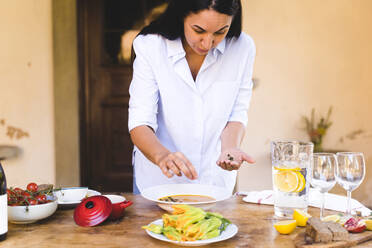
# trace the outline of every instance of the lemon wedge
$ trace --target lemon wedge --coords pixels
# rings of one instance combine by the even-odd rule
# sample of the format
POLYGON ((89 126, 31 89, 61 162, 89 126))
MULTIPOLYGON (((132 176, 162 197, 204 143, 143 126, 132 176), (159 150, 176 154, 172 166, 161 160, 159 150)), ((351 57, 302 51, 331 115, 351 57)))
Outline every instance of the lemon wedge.
POLYGON ((274 226, 277 231, 281 234, 291 234, 289 233, 293 232, 297 225, 296 224, 296 220, 287 220, 283 221, 280 221, 275 223, 274 226))
POLYGON ((299 226, 306 226, 307 221, 311 216, 310 214, 306 213, 306 212, 299 209, 295 209, 293 214, 293 218, 296 222, 298 227, 299 226))
POLYGON ((274 183, 275 185, 278 189, 279 190, 283 192, 292 192, 296 191, 299 185, 299 179, 297 173, 293 171, 279 171, 278 173, 274 174, 274 183))
POLYGON ((323 218, 322 219, 323 222, 339 222, 340 220, 340 216, 338 215, 329 215, 323 218))
POLYGON ((364 222, 366 226, 366 229, 372 231, 372 219, 365 219, 364 222))

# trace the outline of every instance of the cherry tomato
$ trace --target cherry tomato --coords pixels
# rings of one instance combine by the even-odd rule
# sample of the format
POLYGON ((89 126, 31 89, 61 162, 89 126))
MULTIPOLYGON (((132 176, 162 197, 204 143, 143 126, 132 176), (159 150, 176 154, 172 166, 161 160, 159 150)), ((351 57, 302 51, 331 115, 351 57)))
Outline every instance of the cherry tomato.
POLYGON ((28 201, 30 205, 37 205, 38 203, 39 202, 35 199, 29 199, 28 201))
POLYGON ((37 197, 36 195, 36 200, 40 203, 45 203, 47 199, 46 196, 47 195, 38 195, 37 197))
POLYGON ((7 195, 9 196, 13 196, 16 194, 11 190, 7 189, 7 195))
POLYGON ((27 186, 27 190, 31 192, 36 192, 38 188, 38 185, 37 184, 32 182, 33 183, 29 183, 27 186))
POLYGON ((22 193, 22 194, 24 198, 28 198, 31 197, 31 194, 25 191, 22 193))
POLYGON ((23 192, 23 190, 22 189, 17 187, 18 188, 16 188, 12 191, 17 194, 22 194, 23 192))

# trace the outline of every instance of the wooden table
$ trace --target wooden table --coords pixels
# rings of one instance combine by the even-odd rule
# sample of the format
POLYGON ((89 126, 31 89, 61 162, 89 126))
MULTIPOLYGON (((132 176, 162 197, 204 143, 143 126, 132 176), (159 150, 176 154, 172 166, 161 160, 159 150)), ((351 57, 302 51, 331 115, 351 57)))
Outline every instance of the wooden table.
MULTIPOLYGON (((0 248, 35 247, 114 247, 181 247, 175 245, 154 239, 147 235, 141 226, 146 225, 156 219, 159 219, 165 212, 152 202, 145 199, 138 195, 124 194, 127 199, 131 200, 135 203, 127 209, 123 219, 116 221, 108 221, 96 227, 81 227, 76 225, 73 219, 73 210, 59 210, 51 217, 33 224, 21 225, 9 224, 9 228, 8 237, 5 241, 0 243, 0 248)), ((298 227, 295 232, 289 236, 278 234, 273 227, 273 223, 277 220, 273 217, 273 207, 264 205, 250 204, 243 202, 240 197, 235 196, 228 200, 217 204, 211 211, 219 212, 238 226, 239 230, 238 234, 234 237, 228 240, 209 245, 208 247, 281 247, 290 248, 295 247, 291 238, 302 230, 298 227)), ((309 212, 315 216, 318 216, 320 210, 311 208, 309 212)), ((372 247, 372 242, 368 242, 356 247, 372 247)))

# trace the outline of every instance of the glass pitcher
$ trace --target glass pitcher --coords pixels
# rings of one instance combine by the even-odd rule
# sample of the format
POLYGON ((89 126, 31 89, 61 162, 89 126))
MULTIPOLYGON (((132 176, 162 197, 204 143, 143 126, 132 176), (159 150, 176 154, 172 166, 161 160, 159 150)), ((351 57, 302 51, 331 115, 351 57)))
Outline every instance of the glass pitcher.
POLYGON ((271 142, 272 174, 274 194, 274 207, 275 215, 279 217, 292 217, 294 209, 299 209, 306 212, 308 205, 308 198, 310 183, 312 158, 314 145, 310 142, 304 142, 293 140, 279 140, 271 142))

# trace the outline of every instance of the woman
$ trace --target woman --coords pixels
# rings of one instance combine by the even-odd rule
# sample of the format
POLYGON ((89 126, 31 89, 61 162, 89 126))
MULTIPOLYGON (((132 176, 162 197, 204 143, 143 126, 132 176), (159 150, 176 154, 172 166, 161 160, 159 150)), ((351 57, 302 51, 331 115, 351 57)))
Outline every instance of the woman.
POLYGON ((148 187, 161 184, 190 183, 210 184, 225 187, 232 191, 235 185, 237 171, 243 162, 254 163, 254 160, 239 148, 247 121, 247 115, 252 89, 252 75, 255 52, 255 47, 252 39, 241 31, 241 0, 173 0, 163 15, 142 30, 133 43, 136 56, 133 67, 133 78, 130 86, 129 117, 128 122, 131 138, 135 146, 133 154, 134 172, 134 194, 148 187))

